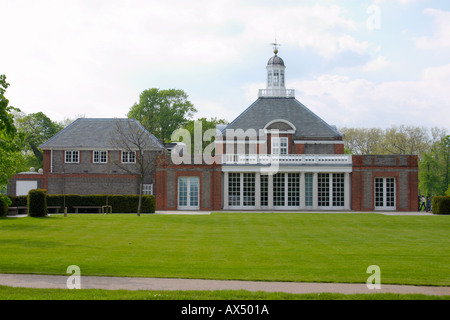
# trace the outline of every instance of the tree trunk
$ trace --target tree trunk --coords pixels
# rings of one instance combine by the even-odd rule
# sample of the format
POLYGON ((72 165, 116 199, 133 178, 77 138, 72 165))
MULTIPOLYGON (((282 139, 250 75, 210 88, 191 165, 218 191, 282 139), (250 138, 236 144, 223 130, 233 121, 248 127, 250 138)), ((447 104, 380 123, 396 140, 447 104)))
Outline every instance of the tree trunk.
POLYGON ((137 215, 140 216, 142 204, 143 185, 143 180, 142 177, 140 183, 140 187, 138 203, 137 215))

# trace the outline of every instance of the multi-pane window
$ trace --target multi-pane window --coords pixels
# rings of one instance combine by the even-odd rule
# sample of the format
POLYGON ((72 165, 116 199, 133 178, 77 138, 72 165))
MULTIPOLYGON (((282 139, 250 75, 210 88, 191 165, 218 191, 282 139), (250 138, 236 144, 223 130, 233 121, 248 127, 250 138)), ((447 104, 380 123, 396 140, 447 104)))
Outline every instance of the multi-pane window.
POLYGON ((342 173, 333 174, 325 173, 318 173, 318 207, 344 207, 345 203, 345 187, 344 174, 342 173))
POLYGON ((330 193, 329 174, 325 173, 319 173, 318 176, 318 206, 321 207, 329 207, 330 193))
POLYGON ((244 173, 243 176, 243 205, 246 206, 255 206, 255 174, 253 173, 244 173))
POLYGON ((229 177, 228 196, 228 200, 229 206, 240 206, 241 188, 241 177, 240 173, 229 173, 229 177))
POLYGON ((273 137, 271 140, 271 150, 273 155, 284 155, 288 154, 288 138, 286 137, 273 137))
POLYGON ((273 74, 273 86, 279 86, 279 71, 277 70, 275 70, 273 74))
POLYGON ((143 184, 143 194, 146 195, 153 195, 153 184, 143 184))
POLYGON ((136 163, 136 153, 133 151, 122 151, 122 163, 136 163))
POLYGON ((375 205, 376 209, 395 209, 395 178, 375 178, 375 205))
POLYGON ((300 174, 298 173, 289 173, 288 176, 288 206, 291 207, 296 207, 300 206, 300 174))
POLYGON ((345 174, 342 173, 338 174, 333 174, 333 206, 336 207, 344 207, 344 175, 345 174))
POLYGON ((260 196, 261 206, 268 206, 268 175, 261 175, 260 178, 261 185, 260 190, 261 194, 260 196))
POLYGON ((267 83, 268 87, 271 87, 272 85, 273 78, 272 73, 270 70, 268 73, 267 83))
POLYGON ((79 151, 65 151, 65 163, 79 163, 79 151))
POLYGON ((312 207, 313 205, 313 174, 311 173, 306 173, 305 176, 305 206, 308 207, 312 207))
POLYGON ((273 176, 273 205, 276 206, 285 206, 285 174, 283 173, 279 173, 273 176))
POLYGON ((107 151, 94 151, 93 158, 93 163, 107 163, 108 161, 107 151))

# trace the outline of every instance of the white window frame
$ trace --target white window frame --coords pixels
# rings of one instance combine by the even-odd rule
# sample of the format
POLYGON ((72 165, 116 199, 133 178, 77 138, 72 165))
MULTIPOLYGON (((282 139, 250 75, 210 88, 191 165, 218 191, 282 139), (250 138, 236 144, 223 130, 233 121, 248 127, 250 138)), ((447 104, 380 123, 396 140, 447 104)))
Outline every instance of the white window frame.
POLYGON ((134 151, 122 151, 121 158, 123 164, 135 164, 136 162, 136 152, 134 151))
POLYGON ((143 194, 146 195, 153 195, 153 184, 143 184, 143 194))
POLYGON ((396 183, 397 181, 395 177, 375 177, 374 182, 374 206, 375 210, 382 210, 391 211, 396 210, 397 202, 396 195, 397 187, 396 183), (377 191, 377 185, 380 181, 382 182, 381 189, 377 191), (389 190, 390 184, 392 184, 392 189, 394 190, 389 190), (382 204, 380 207, 379 203, 381 199, 382 204), (393 205, 391 207, 389 204, 390 201, 393 205))
POLYGON ((271 142, 271 154, 274 155, 287 155, 289 151, 289 139, 286 137, 272 137, 271 142))
POLYGON ((345 186, 345 174, 341 173, 335 173, 320 172, 318 175, 317 191, 318 207, 321 209, 345 209, 345 199, 346 195, 345 186))
POLYGON ((64 160, 65 163, 79 163, 80 157, 80 153, 79 151, 75 151, 71 150, 69 151, 65 151, 65 155, 64 160))
POLYGON ((93 163, 104 164, 108 163, 108 151, 95 150, 93 153, 93 163))

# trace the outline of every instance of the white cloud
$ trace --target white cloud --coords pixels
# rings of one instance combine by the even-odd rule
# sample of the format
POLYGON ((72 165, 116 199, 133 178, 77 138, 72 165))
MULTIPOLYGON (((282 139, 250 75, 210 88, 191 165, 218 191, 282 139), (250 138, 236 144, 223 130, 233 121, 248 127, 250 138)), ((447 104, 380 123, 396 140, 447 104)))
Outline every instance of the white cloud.
POLYGON ((422 37, 416 39, 416 44, 418 48, 424 49, 433 50, 437 49, 450 48, 450 12, 437 9, 427 8, 424 13, 434 18, 436 28, 434 36, 430 37, 426 36, 422 37))
POLYGON ((305 48, 328 59, 347 51, 363 54, 370 50, 370 42, 358 40, 351 35, 358 27, 357 23, 346 17, 344 9, 336 5, 308 5, 291 2, 282 5, 234 0, 117 1, 83 1, 72 0, 62 1, 0 0, 0 7, 3 12, 0 27, 5 31, 2 35, 2 47, 8 50, 0 50, 0 72, 6 74, 11 85, 7 93, 11 103, 27 113, 43 111, 56 121, 80 113, 90 117, 124 116, 143 89, 197 81, 199 73, 213 68, 224 69, 243 63, 243 53, 268 44, 277 36, 284 46, 291 48, 305 48))
POLYGON ((362 70, 365 72, 375 72, 384 69, 390 65, 390 63, 386 56, 378 56, 377 58, 369 62, 363 66, 362 70))
POLYGON ((297 89, 297 98, 326 121, 331 124, 342 126, 369 127, 387 127, 393 124, 435 126, 449 128, 450 110, 450 102, 448 98, 448 92, 446 88, 450 87, 450 65, 429 68, 424 71, 420 80, 416 81, 396 81, 377 84, 363 79, 352 79, 348 77, 333 75, 323 75, 311 81, 296 81, 293 86, 297 89))

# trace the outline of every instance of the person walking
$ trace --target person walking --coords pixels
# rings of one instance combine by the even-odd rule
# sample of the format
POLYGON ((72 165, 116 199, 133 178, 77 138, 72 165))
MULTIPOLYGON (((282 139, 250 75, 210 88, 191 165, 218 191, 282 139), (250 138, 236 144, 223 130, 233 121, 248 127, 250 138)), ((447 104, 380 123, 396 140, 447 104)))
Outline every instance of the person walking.
POLYGON ((425 196, 422 196, 422 200, 419 210, 419 212, 422 211, 422 208, 425 212, 426 208, 426 201, 425 196))

